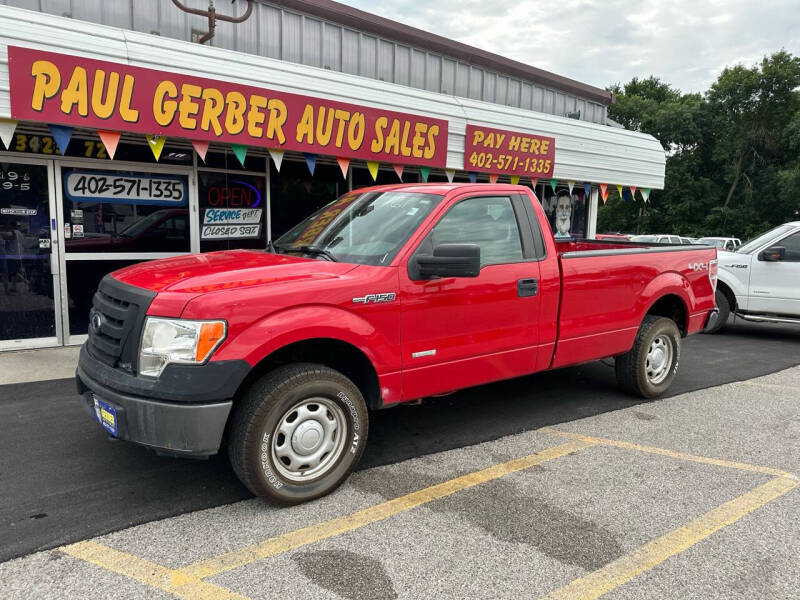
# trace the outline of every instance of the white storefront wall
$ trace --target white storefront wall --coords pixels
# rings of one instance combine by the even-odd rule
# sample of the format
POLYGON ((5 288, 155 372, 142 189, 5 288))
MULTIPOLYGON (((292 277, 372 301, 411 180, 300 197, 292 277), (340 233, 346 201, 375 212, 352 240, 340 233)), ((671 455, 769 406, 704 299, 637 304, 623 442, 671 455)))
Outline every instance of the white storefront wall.
POLYGON ((466 123, 549 136, 556 139, 555 173, 556 179, 657 189, 663 188, 665 156, 660 144, 651 136, 616 128, 432 92, 353 75, 207 46, 8 7, 0 7, 0 118, 10 118, 10 102, 7 45, 15 45, 250 85, 276 90, 445 119, 449 122, 447 168, 463 170, 466 123))

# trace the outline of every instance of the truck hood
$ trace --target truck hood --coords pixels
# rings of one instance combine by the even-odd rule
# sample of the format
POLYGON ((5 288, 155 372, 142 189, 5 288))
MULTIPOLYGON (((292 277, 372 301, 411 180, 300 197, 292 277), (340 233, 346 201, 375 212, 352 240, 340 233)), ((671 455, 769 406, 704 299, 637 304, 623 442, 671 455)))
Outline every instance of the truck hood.
POLYGON ((157 292, 173 294, 189 295, 183 299, 187 302, 191 297, 208 292, 299 280, 335 278, 345 274, 358 266, 350 263, 341 263, 249 250, 232 250, 162 259, 142 263, 113 272, 113 277, 127 284, 157 292))

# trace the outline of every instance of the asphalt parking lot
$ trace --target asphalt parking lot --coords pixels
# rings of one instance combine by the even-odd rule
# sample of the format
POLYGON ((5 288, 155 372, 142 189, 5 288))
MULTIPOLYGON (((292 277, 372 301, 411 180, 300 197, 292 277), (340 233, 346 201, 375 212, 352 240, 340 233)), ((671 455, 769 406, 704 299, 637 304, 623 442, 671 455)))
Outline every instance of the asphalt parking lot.
MULTIPOLYGON (((602 363, 482 388, 424 405, 381 412, 362 468, 334 495, 290 509, 249 499, 137 525, 98 536, 80 519, 85 535, 60 527, 57 519, 78 514, 80 492, 87 510, 103 522, 103 503, 92 498, 92 485, 76 480, 59 483, 59 499, 69 501, 53 523, 64 545, 0 564, 0 598, 118 597, 123 598, 450 598, 583 597, 796 598, 800 589, 797 474, 800 470, 800 367, 762 375, 800 362, 800 332, 786 328, 737 327, 720 337, 699 336, 688 341, 676 396, 645 404, 616 396, 602 363), (524 404, 517 397, 521 385, 534 386, 551 406, 559 391, 567 398, 556 408, 524 404), (695 386, 704 377, 715 387, 695 386), (494 402, 494 410, 476 408, 494 402)), ((164 485, 164 478, 175 472, 175 464, 141 482, 150 502, 192 493, 202 497, 192 476, 164 485)), ((205 471, 208 499, 230 501, 222 463, 189 463, 205 471), (207 477, 223 472, 221 483, 207 477)), ((14 521, 21 538, 39 536, 47 518, 14 521)), ((148 503, 132 494, 131 519, 142 519, 148 503)), ((48 488, 31 461, 28 467, 32 487, 48 488)), ((124 499, 112 498, 109 513, 124 513, 124 499)), ((80 451, 94 444, 93 433, 86 433, 80 451)), ((0 539, 12 541, 5 516, 0 539)), ((93 483, 101 498, 109 484, 93 483)), ((17 469, 7 471, 17 486, 17 469)), ((131 484, 120 474, 123 490, 131 484)))

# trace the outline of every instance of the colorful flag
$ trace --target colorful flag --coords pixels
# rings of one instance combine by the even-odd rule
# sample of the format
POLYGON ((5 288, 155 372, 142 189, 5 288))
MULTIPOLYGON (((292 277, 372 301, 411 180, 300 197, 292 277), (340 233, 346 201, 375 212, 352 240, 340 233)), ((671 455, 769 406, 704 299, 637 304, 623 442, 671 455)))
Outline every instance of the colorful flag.
POLYGON ((19 121, 8 119, 0 119, 0 137, 6 149, 9 149, 11 144, 13 135, 19 121))
POLYGON ((231 149, 232 151, 239 161, 242 167, 244 167, 245 160, 247 152, 247 145, 235 144, 231 143, 231 149))
POLYGON ((424 167, 420 167, 420 173, 422 177, 423 182, 427 182, 431 171, 430 167, 428 167, 422 166, 424 167))
POLYGON ((209 141, 205 140, 192 140, 191 142, 194 149, 198 156, 205 162, 206 156, 210 143, 209 141))
POLYGON ((374 182, 377 180, 377 176, 379 168, 379 162, 375 161, 367 161, 367 167, 370 174, 374 182))
POLYGON ((347 177, 347 173, 349 168, 350 158, 338 158, 336 159, 345 180, 347 177))
POLYGON ((146 139, 151 150, 157 162, 159 159, 165 143, 165 136, 161 135, 153 135, 147 134, 146 139))
POLYGON ((275 165, 277 171, 280 172, 282 162, 284 155, 284 151, 280 150, 268 149, 268 151, 275 165))
POLYGON ((313 176, 315 168, 316 160, 316 154, 310 153, 305 153, 304 151, 303 155, 305 159, 307 165, 312 176, 313 176))
POLYGON ((97 132, 110 158, 113 159, 122 133, 116 131, 98 130, 97 132))
MULTIPOLYGON (((68 145, 73 133, 73 127, 58 125, 51 125, 49 127, 51 134, 55 141, 62 155, 66 155, 68 145)), ((163 146, 163 141, 161 145, 163 146)), ((159 153, 160 155, 160 148, 159 153)))

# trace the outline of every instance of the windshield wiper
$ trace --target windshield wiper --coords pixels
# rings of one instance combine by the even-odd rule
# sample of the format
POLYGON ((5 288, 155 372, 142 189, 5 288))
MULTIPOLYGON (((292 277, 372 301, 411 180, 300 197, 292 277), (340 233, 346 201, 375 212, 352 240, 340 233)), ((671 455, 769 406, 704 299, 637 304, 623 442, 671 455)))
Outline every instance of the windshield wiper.
POLYGON ((320 256, 324 256, 333 262, 338 262, 335 256, 329 251, 319 247, 311 245, 304 245, 299 248, 300 252, 301 251, 308 254, 320 256))

